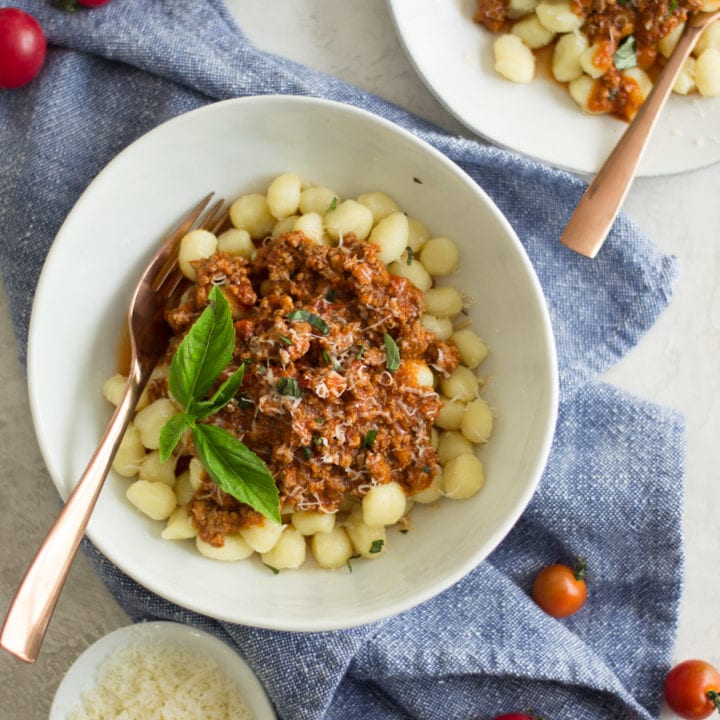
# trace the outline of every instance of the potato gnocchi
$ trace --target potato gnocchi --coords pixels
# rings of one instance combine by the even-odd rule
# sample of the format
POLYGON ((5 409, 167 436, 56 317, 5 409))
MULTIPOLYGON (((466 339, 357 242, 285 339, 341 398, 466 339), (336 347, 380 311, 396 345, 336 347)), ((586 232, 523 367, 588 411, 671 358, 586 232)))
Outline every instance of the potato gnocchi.
MULTIPOLYGON (((608 113, 630 122, 652 89, 653 81, 677 43, 690 16, 699 11, 711 11, 717 7, 717 0, 611 0, 601 3, 589 0, 478 0, 474 20, 498 36, 493 43, 494 68, 499 75, 515 83, 530 83, 537 74, 537 65, 550 58, 549 72, 555 81, 566 84, 570 95, 583 112, 593 114, 608 113), (551 55, 537 52, 545 48, 551 49, 551 55)), ((703 96, 720 96, 720 22, 715 22, 704 31, 673 87, 675 93, 684 95, 698 93, 703 96)))
MULTIPOLYGON (((281 493, 281 524, 249 510, 242 522, 235 517, 217 529, 224 499, 196 456, 192 443, 181 442, 167 462, 161 462, 158 450, 161 427, 180 409, 169 393, 167 377, 170 354, 157 366, 116 455, 112 468, 128 480, 126 498, 139 512, 163 524, 162 539, 192 543, 201 554, 211 560, 233 562, 255 557, 274 571, 297 569, 312 559, 319 568, 339 569, 358 557, 377 559, 388 550, 388 528, 408 529, 413 505, 469 498, 480 492, 486 478, 477 450, 491 439, 495 417, 483 394, 488 380, 480 372, 489 350, 482 338, 467 326, 464 295, 451 284, 436 284, 452 276, 460 265, 460 253, 451 238, 432 235, 422 221, 407 215, 393 198, 381 191, 366 192, 354 198, 343 198, 332 188, 307 183, 294 173, 283 173, 272 180, 264 193, 250 193, 237 198, 229 207, 230 225, 216 235, 202 230, 188 233, 180 242, 179 264, 194 294, 208 282, 220 286, 230 302, 237 335, 245 334, 255 353, 249 372, 254 382, 278 382, 267 376, 290 367, 316 341, 323 372, 315 378, 308 369, 301 378, 306 400, 299 393, 246 396, 228 405, 235 419, 288 414, 312 400, 317 430, 300 446, 284 445, 284 430, 278 425, 277 441, 265 448, 266 460, 281 493), (279 323, 260 338, 254 334, 247 310, 251 288, 257 288, 256 302, 283 302, 270 278, 246 284, 241 294, 219 271, 208 280, 211 267, 249 268, 275 252, 291 251, 302 247, 311 260, 327 249, 328 266, 337 265, 340 252, 366 254, 368 264, 347 262, 362 292, 372 266, 393 291, 384 301, 409 306, 415 297, 420 308, 407 335, 397 334, 397 364, 391 368, 389 352, 350 339, 350 331, 360 333, 351 318, 325 335, 307 323, 279 323), (336 417, 328 414, 333 402, 361 386, 380 393, 396 416, 388 426, 402 436, 404 423, 414 431, 397 440, 385 426, 359 432, 363 414, 346 420, 347 405, 336 417), (321 489, 310 490, 311 483, 298 480, 298 468, 313 479, 318 475, 335 478, 321 489), (347 478, 345 491, 334 489, 338 476, 347 478), (428 350, 411 350, 418 335, 428 350), (327 475, 326 465, 332 465, 336 475, 327 475), (242 402, 253 406, 243 415, 242 402)), ((102 392, 109 402, 117 405, 127 378, 118 373, 106 380, 102 392)), ((342 310, 341 289, 328 290, 324 302, 342 310)), ((181 335, 180 309, 168 313, 169 324, 181 335)), ((301 268, 288 282, 303 282, 301 268)), ((252 450, 251 437, 239 436, 252 450)))

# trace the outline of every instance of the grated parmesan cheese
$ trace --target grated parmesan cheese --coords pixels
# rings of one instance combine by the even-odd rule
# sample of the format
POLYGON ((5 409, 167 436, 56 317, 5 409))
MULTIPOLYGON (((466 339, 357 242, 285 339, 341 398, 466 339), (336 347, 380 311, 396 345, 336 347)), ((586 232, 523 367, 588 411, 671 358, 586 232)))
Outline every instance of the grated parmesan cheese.
POLYGON ((82 695, 82 706, 70 713, 67 720, 251 720, 252 714, 238 686, 226 676, 219 664, 212 658, 201 655, 178 644, 165 641, 144 641, 134 643, 113 654, 99 667, 96 687, 82 695))

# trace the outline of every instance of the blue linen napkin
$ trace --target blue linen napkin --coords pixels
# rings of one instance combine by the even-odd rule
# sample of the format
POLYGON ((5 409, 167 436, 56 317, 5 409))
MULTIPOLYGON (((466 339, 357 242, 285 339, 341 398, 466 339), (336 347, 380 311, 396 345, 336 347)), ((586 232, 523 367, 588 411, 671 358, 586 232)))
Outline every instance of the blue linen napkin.
POLYGON ((472 140, 450 135, 402 109, 340 81, 254 48, 237 28, 220 0, 117 0, 98 10, 66 14, 36 0, 13 2, 39 19, 52 44, 43 73, 29 86, 0 96, 0 260, 21 359, 24 363, 31 300, 42 263, 63 218, 98 171, 125 146, 166 119, 218 99, 266 93, 300 94, 332 98, 364 108, 396 122, 436 147, 463 168, 492 196, 518 233, 540 278, 551 312, 558 350, 561 396, 559 420, 549 463, 537 492, 520 521, 490 557, 455 586, 408 612, 372 625, 330 633, 293 634, 220 623, 177 607, 139 587, 86 542, 85 548, 103 580, 133 620, 167 618, 195 624, 225 639, 252 664, 283 720, 378 718, 491 718, 498 713, 534 709, 548 720, 647 719, 658 716, 664 679, 674 641, 682 579, 681 511, 685 436, 681 417, 598 381, 597 376, 631 349, 668 303, 677 266, 621 215, 599 257, 590 262, 561 246, 557 239, 584 187, 570 175, 472 140), (527 596, 533 577, 547 563, 572 560, 579 553, 588 559, 590 598, 579 614, 558 622, 541 612, 527 596))

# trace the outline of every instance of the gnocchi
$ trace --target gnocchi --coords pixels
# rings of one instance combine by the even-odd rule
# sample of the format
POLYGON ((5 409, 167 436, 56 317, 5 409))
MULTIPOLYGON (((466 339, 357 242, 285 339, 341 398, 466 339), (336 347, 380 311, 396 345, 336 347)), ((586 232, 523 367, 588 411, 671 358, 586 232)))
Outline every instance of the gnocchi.
MULTIPOLYGON (((254 417, 290 416, 305 403, 313 411, 299 416, 299 423, 313 423, 301 443, 285 444, 285 436, 296 432, 293 426, 266 426, 274 441, 272 451, 261 458, 280 488, 276 473, 288 468, 280 498, 280 522, 271 520, 220 488, 200 460, 191 426, 165 461, 160 451, 162 428, 184 408, 173 396, 169 353, 152 376, 116 454, 113 466, 117 474, 130 480, 124 492, 130 504, 153 521, 162 521, 161 539, 192 544, 202 556, 218 562, 238 562, 252 557, 275 572, 300 568, 310 562, 327 569, 345 568, 353 557, 376 559, 386 554, 395 528, 409 529, 408 517, 415 507, 475 495, 484 485, 483 467, 475 452, 492 437, 493 415, 484 397, 487 379, 477 372, 489 353, 483 338, 467 326, 466 298, 450 281, 461 265, 457 243, 404 212, 397 199, 381 190, 342 197, 329 187, 310 184, 291 171, 272 179, 265 193, 243 194, 229 206, 229 225, 215 234, 202 229, 190 232, 180 241, 180 269, 193 283, 213 270, 212 283, 231 299, 232 322, 245 333, 253 293, 270 307, 284 308, 271 316, 267 331, 250 330, 248 338, 261 361, 245 367, 254 387, 268 386, 271 390, 249 397, 241 393, 231 400, 233 413, 245 418, 243 441, 252 450, 254 417), (352 399, 351 385, 384 389, 390 423, 366 426, 360 414, 347 419, 332 401, 345 393, 352 399), (341 308, 353 277, 360 294, 395 291, 372 298, 379 309, 361 323, 350 314, 331 329, 325 307, 341 308), (293 284, 302 283, 322 259, 322 299, 291 312, 293 284), (250 273, 248 267, 266 267, 268 253, 290 256, 300 248, 306 257, 292 272, 250 273), (333 482, 309 492, 305 477, 322 478, 327 469, 347 477, 350 491, 333 495, 333 482), (300 383, 293 384, 286 369, 304 357, 315 342, 315 359, 300 383), (409 319, 376 329, 388 314, 407 312, 409 319), (231 508, 220 524, 206 520, 214 513, 222 513, 231 508), (256 276, 260 278, 252 288, 239 286, 256 276), (376 337, 380 342, 365 348, 365 337, 376 337), (332 284, 339 267, 345 280, 332 284), (426 415, 420 397, 433 411, 426 415)), ((508 46, 555 34, 539 23, 534 0, 511 0, 511 6, 525 18, 508 46)), ((101 391, 110 404, 118 404, 127 379, 117 373, 106 380, 101 391)), ((177 326, 186 328, 178 308, 177 326)))

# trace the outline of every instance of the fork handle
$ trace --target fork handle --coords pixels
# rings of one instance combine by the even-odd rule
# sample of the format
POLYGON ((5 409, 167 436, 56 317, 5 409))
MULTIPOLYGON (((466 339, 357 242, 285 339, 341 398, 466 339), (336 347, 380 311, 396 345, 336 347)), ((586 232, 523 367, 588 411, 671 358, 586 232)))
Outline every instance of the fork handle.
POLYGON ((137 367, 132 369, 122 397, 91 460, 28 568, 8 611, 0 635, 0 646, 23 661, 32 663, 36 660, 50 620, 105 479, 132 415, 133 410, 147 381, 148 374, 137 367))
POLYGON ((689 23, 649 94, 636 115, 588 188, 570 219, 560 239, 568 248, 593 259, 602 246, 628 191, 658 116, 686 59, 704 28, 689 23))

